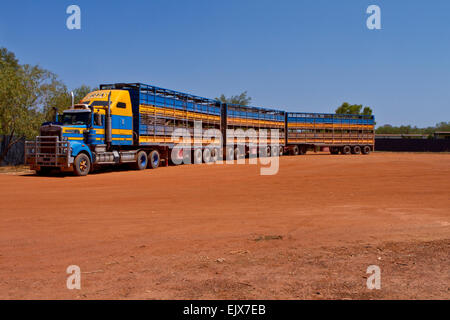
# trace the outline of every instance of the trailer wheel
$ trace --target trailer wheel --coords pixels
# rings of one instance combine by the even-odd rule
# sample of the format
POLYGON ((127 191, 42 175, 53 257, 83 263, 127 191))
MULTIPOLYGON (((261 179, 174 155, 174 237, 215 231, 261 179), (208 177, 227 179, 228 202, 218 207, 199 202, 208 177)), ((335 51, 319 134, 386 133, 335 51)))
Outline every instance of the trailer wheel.
POLYGON ((371 151, 371 147, 366 145, 366 147, 365 145, 362 149, 362 153, 365 155, 369 154, 371 151))
POLYGON ((218 150, 214 148, 210 150, 211 156, 211 161, 213 162, 217 162, 218 158, 218 150))
POLYGON ((232 160, 230 161, 234 160, 234 149, 231 147, 227 147, 226 149, 226 153, 227 159, 225 160, 232 160))
POLYGON ((184 149, 183 152, 183 164, 192 164, 191 151, 186 149, 184 149))
POLYGON ((281 155, 281 148, 283 147, 279 146, 273 146, 271 150, 271 156, 273 157, 277 157, 281 155))
POLYGON ((298 146, 296 145, 292 148, 291 153, 293 155, 299 155, 300 151, 298 146))
POLYGON ((160 163, 160 155, 158 151, 156 150, 154 150, 150 152, 148 156, 149 160, 149 165, 148 163, 149 168, 155 169, 159 167, 160 163))
POLYGON ((361 147, 359 146, 353 146, 352 150, 352 154, 360 154, 361 152, 361 147))
POLYGON ((134 165, 134 169, 139 170, 143 170, 147 167, 148 161, 147 153, 146 152, 142 150, 137 153, 136 162, 134 165))
POLYGON ((236 160, 241 159, 243 156, 239 147, 236 147, 234 150, 234 156, 236 160))
POLYGON ((352 148, 349 146, 344 146, 341 151, 342 154, 347 155, 351 153, 352 148))
POLYGON ((200 148, 198 148, 194 150, 194 164, 202 164, 203 160, 203 156, 202 149, 200 148))
POLYGON ((91 165, 91 163, 89 158, 85 153, 81 153, 76 156, 73 166, 74 168, 74 172, 76 176, 85 176, 89 173, 91 165))
POLYGON ((211 162, 211 150, 209 148, 205 148, 203 152, 203 159, 205 163, 207 163, 211 162))

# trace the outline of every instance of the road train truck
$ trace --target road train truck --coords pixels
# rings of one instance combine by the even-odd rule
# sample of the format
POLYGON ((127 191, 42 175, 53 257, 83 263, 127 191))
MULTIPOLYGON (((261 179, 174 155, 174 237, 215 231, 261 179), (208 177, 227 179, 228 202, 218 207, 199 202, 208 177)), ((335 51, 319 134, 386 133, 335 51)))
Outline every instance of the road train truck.
POLYGON ((42 124, 39 137, 25 143, 25 163, 39 174, 45 174, 54 169, 73 172, 82 177, 100 166, 127 164, 137 169, 156 168, 162 163, 168 165, 169 159, 176 163, 191 162, 197 163, 215 161, 220 154, 227 159, 238 159, 259 151, 249 147, 249 131, 257 134, 263 129, 265 133, 265 146, 260 155, 272 156, 287 153, 295 155, 304 153, 309 149, 329 147, 332 154, 368 153, 374 149, 373 116, 323 114, 315 113, 289 113, 284 111, 223 103, 219 101, 139 83, 118 83, 100 85, 100 89, 90 93, 77 104, 72 105, 53 121, 42 124), (192 143, 196 139, 195 123, 201 123, 201 131, 215 129, 221 133, 221 139, 201 139, 200 145, 192 143), (173 133, 177 129, 186 130, 192 138, 189 142, 180 137, 174 139, 173 133), (276 143, 271 139, 271 129, 278 132, 276 143), (241 136, 235 135, 230 139, 227 134, 230 131, 240 132, 241 136), (184 143, 190 147, 176 148, 184 143))

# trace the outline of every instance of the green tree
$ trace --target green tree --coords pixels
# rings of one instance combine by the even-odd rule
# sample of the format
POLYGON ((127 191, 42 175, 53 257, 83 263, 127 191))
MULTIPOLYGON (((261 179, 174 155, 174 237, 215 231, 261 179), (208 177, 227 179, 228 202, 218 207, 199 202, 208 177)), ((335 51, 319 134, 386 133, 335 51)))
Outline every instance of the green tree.
POLYGON ((251 97, 247 96, 247 91, 245 91, 241 93, 242 94, 232 96, 228 98, 223 94, 218 98, 214 98, 217 100, 221 101, 222 103, 226 103, 242 105, 249 105, 252 99, 251 97))
POLYGON ((354 105, 347 103, 349 102, 343 102, 342 105, 335 110, 335 113, 340 114, 345 114, 366 115, 372 115, 373 112, 371 108, 367 106, 352 104, 354 105))
MULTIPOLYGON (((60 83, 54 83, 49 85, 46 89, 45 94, 43 111, 45 119, 48 121, 52 120, 54 116, 54 110, 56 109, 61 112, 69 108, 72 104, 72 100, 70 92, 64 84, 60 83)), ((74 94, 74 103, 77 104, 90 92, 97 90, 97 88, 89 87, 91 86, 81 85, 81 86, 72 90, 74 94)))
MULTIPOLYGON (((0 155, 0 164, 14 145, 23 139, 30 139, 37 136, 41 123, 47 120, 51 120, 51 112, 54 106, 62 110, 71 105, 71 97, 65 85, 51 72, 36 66, 32 66, 27 64, 21 65, 13 53, 4 48, 0 48, 0 134, 5 141, 3 141, 4 148, 0 155)), ((93 89, 86 86, 82 86, 74 90, 75 100, 77 102, 93 89)))
POLYGON ((0 133, 6 141, 3 141, 4 148, 0 156, 0 165, 13 145, 21 140, 33 136, 36 132, 42 119, 38 107, 40 101, 42 90, 42 85, 48 81, 52 74, 36 66, 24 65, 19 65, 15 58, 14 54, 2 48, 0 52, 0 133))

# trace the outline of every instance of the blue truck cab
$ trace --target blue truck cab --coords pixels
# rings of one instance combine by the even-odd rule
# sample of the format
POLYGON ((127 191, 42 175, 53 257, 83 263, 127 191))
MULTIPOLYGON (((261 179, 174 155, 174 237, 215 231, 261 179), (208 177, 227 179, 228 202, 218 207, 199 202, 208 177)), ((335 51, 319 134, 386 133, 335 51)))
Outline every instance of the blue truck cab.
POLYGON ((39 173, 46 173, 53 169, 58 169, 62 171, 73 171, 78 175, 85 175, 94 169, 95 165, 106 164, 113 164, 136 161, 137 150, 133 147, 133 116, 129 93, 125 90, 99 90, 90 93, 77 104, 68 109, 54 122, 45 122, 40 129, 40 135, 36 137, 35 141, 27 141, 25 151, 25 163, 39 173))

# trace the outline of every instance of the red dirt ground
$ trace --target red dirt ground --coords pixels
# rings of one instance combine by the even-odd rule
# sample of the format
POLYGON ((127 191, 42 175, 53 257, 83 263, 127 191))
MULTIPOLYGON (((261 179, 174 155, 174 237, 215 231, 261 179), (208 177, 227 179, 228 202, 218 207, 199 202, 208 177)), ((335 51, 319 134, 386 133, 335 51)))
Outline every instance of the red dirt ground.
POLYGON ((272 176, 260 176, 258 165, 191 165, 139 171, 103 172, 80 178, 71 176, 41 177, 28 174, 0 175, 0 299, 340 299, 450 299, 450 154, 375 153, 368 156, 336 156, 320 154, 281 158, 279 174, 272 176), (66 267, 77 264, 81 269, 81 290, 67 290, 66 285, 66 267), (381 269, 381 290, 369 290, 366 286, 368 265, 378 265, 381 269))

